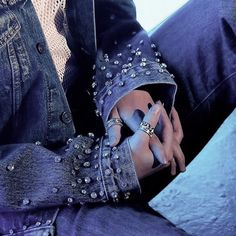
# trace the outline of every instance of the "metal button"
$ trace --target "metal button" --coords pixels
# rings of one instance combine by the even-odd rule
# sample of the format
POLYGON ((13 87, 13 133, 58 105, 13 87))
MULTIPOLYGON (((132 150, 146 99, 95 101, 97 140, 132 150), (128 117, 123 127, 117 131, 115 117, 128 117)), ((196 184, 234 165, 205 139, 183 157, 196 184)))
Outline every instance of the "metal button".
POLYGON ((45 47, 43 43, 37 43, 36 45, 37 51, 41 54, 43 54, 45 51, 45 47))
POLYGON ((71 123, 72 119, 72 117, 70 112, 65 112, 67 111, 63 112, 62 111, 61 117, 61 121, 66 124, 67 124, 71 123))

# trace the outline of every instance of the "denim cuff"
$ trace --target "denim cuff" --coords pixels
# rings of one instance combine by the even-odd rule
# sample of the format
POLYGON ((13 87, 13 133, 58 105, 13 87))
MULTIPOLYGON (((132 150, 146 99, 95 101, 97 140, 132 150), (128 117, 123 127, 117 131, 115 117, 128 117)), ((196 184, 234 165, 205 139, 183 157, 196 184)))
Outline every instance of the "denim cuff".
POLYGON ((97 94, 96 99, 96 103, 98 110, 99 114, 102 118, 105 124, 108 119, 109 115, 112 109, 119 100, 133 90, 142 86, 153 85, 149 91, 155 101, 158 98, 164 103, 168 111, 173 104, 177 88, 177 86, 173 80, 173 76, 164 68, 162 64, 157 63, 150 61, 146 61, 144 66, 137 65, 125 70, 114 78, 111 83, 106 86, 97 94), (160 94, 165 94, 161 97, 160 94))
MULTIPOLYGON (((115 202, 119 202, 119 200, 128 200, 131 194, 141 194, 141 189, 139 183, 138 177, 137 177, 132 158, 130 147, 127 139, 119 146, 111 149, 109 146, 103 145, 102 150, 101 148, 102 153, 100 161, 100 167, 103 185, 106 193, 107 199, 111 199, 115 202)), ((103 142, 104 143, 108 142, 105 139, 103 142)))

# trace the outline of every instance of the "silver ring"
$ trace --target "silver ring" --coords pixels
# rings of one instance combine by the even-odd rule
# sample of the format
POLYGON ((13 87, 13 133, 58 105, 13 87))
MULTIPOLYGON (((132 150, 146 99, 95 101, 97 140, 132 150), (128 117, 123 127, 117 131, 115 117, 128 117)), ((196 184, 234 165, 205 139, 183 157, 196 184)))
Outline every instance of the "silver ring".
POLYGON ((154 132, 154 128, 148 123, 144 121, 143 120, 140 124, 139 129, 143 131, 149 135, 151 137, 152 137, 154 132))
POLYGON ((107 121, 106 126, 107 130, 108 129, 113 126, 116 125, 118 125, 122 127, 123 125, 122 120, 118 118, 111 118, 111 119, 107 121))

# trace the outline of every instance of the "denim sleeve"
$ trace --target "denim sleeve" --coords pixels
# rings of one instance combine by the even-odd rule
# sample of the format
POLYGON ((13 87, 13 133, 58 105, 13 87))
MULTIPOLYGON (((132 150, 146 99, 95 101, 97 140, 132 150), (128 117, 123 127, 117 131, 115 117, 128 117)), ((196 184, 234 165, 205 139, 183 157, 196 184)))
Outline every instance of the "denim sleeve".
POLYGON ((3 212, 19 210, 24 210, 62 205, 80 204, 98 202, 104 202, 112 200, 116 202, 122 199, 127 199, 133 193, 138 193, 140 189, 127 140, 122 143, 119 147, 111 149, 108 144, 106 139, 93 139, 89 137, 80 136, 69 140, 67 145, 59 150, 51 151, 37 144, 16 144, 1 146, 0 149, 1 156, 0 169, 0 211, 3 212))
POLYGON ((111 110, 117 101, 134 89, 141 87, 149 92, 155 101, 160 100, 165 103, 165 106, 168 112, 173 104, 176 91, 176 85, 173 79, 175 77, 168 72, 166 64, 161 61, 157 45, 152 44, 147 33, 136 20, 136 15, 133 1, 123 0, 111 1, 113 0, 97 0, 95 9, 96 13, 97 45, 97 52, 96 63, 94 66, 94 75, 92 84, 94 99, 97 106, 97 115, 102 117, 103 121, 106 122, 111 110))

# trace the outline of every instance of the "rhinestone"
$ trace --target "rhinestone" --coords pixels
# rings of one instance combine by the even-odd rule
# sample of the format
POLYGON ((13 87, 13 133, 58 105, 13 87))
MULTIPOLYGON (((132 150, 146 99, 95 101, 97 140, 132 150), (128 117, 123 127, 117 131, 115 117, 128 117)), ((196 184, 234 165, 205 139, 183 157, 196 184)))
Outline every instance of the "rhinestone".
POLYGON ((130 192, 126 192, 124 195, 124 199, 126 200, 130 198, 130 194, 131 196, 130 192))
POLYGON ((62 158, 60 156, 56 156, 54 160, 57 164, 58 163, 62 161, 62 158))
POLYGON ((85 177, 84 180, 85 183, 87 184, 91 183, 91 178, 89 177, 85 177))
POLYGON ((112 80, 109 80, 105 82, 105 85, 108 86, 112 85, 112 80))
POLYGON ((10 235, 13 235, 14 233, 13 229, 10 229, 9 232, 10 235))
POLYGON ((93 91, 93 96, 95 96, 99 93, 95 91, 94 93, 93 91))
POLYGON ((79 155, 76 157, 80 160, 84 159, 83 158, 83 156, 81 155, 79 155))
POLYGON ((100 116, 100 112, 97 110, 95 110, 95 112, 96 116, 100 116))
POLYGON ((60 190, 58 188, 54 187, 53 186, 52 191, 54 193, 56 193, 60 190))
POLYGON ((67 145, 69 145, 72 141, 73 143, 73 139, 71 138, 70 137, 67 141, 67 145))
POLYGON ((118 198, 118 193, 116 192, 112 192, 111 194, 112 198, 118 198))
POLYGON ((148 60, 146 58, 142 58, 141 60, 142 62, 146 62, 148 60))
POLYGON ((98 176, 96 179, 97 181, 101 181, 101 177, 98 176))
POLYGON ((128 184, 123 182, 121 185, 123 188, 127 187, 128 184))
POLYGON ((141 62, 140 65, 141 67, 145 67, 146 65, 146 63, 145 62, 141 62))
POLYGON ((144 40, 142 40, 139 42, 142 46, 144 44, 144 40))
POLYGON ((25 226, 24 224, 22 227, 23 230, 26 230, 27 228, 26 224, 25 226))
POLYGON ((110 174, 111 176, 112 171, 110 169, 106 169, 105 171, 105 175, 109 176, 110 174))
POLYGON ((71 173, 73 176, 76 176, 76 174, 75 170, 72 170, 71 173))
POLYGON ((118 65, 119 63, 118 59, 117 61, 116 59, 114 62, 115 65, 118 65))
POLYGON ((154 60, 158 63, 160 62, 160 59, 158 58, 154 60))
POLYGON ((117 147, 113 147, 112 150, 112 151, 116 151, 117 149, 117 147))
POLYGON ((46 223, 48 225, 52 223, 52 220, 47 220, 46 223))
POLYGON ((87 149, 83 152, 85 152, 85 154, 88 154, 86 155, 91 154, 92 150, 91 149, 87 149))
POLYGON ((104 191, 100 191, 99 194, 102 198, 104 195, 104 191))
POLYGON ((77 181, 77 183, 81 184, 83 181, 81 178, 78 178, 77 181))
POLYGON ((120 174, 122 171, 120 168, 117 168, 116 171, 116 173, 120 174))
POLYGON ((128 57, 127 61, 128 59, 128 63, 129 62, 133 61, 133 58, 132 57, 128 57))
POLYGON ((37 223, 34 225, 39 226, 41 225, 41 222, 35 222, 37 223))
POLYGON ((131 54, 136 54, 136 52, 133 48, 133 50, 131 50, 131 54))
POLYGON ((107 94, 110 96, 112 93, 112 91, 110 90, 108 90, 107 94))
POLYGON ((133 45, 129 44, 128 43, 127 48, 131 49, 133 47, 131 46, 133 45))
POLYGON ((132 75, 131 73, 131 78, 135 78, 136 76, 137 75, 133 73, 132 75))
POLYGON ((109 59, 107 58, 105 58, 105 62, 109 62, 109 59))
POLYGON ((92 83, 92 88, 95 88, 97 85, 97 83, 95 82, 92 83))
POLYGON ((146 71, 145 74, 147 75, 151 75, 151 72, 150 71, 146 71))
POLYGON ((78 185, 74 182, 71 183, 72 188, 74 188, 78 185))
POLYGON ((68 204, 69 203, 73 203, 74 199, 70 197, 68 198, 67 199, 68 204))
POLYGON ((84 161, 83 166, 87 168, 91 166, 90 162, 85 162, 84 161))
POLYGON ((161 66, 163 68, 167 68, 167 65, 164 63, 162 63, 161 66))
POLYGON ((104 104, 104 100, 101 99, 99 102, 100 104, 104 104))
POLYGON ((122 53, 118 53, 117 56, 120 57, 122 56, 122 53))
POLYGON ((95 150, 97 150, 101 147, 98 145, 97 145, 95 146, 95 150))
POLYGON ((124 86, 124 82, 122 81, 121 81, 117 84, 121 87, 124 86))
POLYGON ((108 58, 108 54, 104 54, 104 58, 108 58))
POLYGON ((73 149, 79 149, 80 147, 80 145, 76 143, 76 145, 75 143, 73 147, 75 148, 73 149))
POLYGON ((155 56, 157 57, 161 57, 161 53, 159 52, 155 52, 155 56))
POLYGON ((105 158, 109 157, 109 153, 107 151, 105 154, 104 152, 102 156, 105 158))
POLYGON ((170 74, 171 79, 172 78, 174 78, 176 77, 172 74, 170 74))
POLYGON ((30 200, 28 199, 24 199, 23 201, 23 205, 29 205, 30 204, 30 200))
POLYGON ((105 146, 110 146, 110 142, 108 141, 106 141, 105 144, 105 146))
POLYGON ((128 65, 127 64, 123 64, 122 67, 123 69, 127 69, 128 67, 128 65))
POLYGON ((94 64, 93 63, 92 69, 95 70, 96 69, 96 65, 94 64))
POLYGON ((135 56, 141 56, 142 52, 141 54, 141 51, 137 51, 135 54, 137 55, 135 56))
POLYGON ((35 144, 36 145, 40 146, 42 143, 40 141, 36 141, 35 144))
POLYGON ((87 195, 87 191, 83 189, 82 191, 81 189, 81 193, 85 195, 86 193, 87 195))
POLYGON ((94 167, 96 168, 94 169, 98 169, 99 167, 99 165, 97 163, 94 167))
POLYGON ((127 73, 129 71, 127 69, 123 69, 122 72, 123 73, 127 73))
POLYGON ((95 154, 94 157, 94 159, 97 159, 98 158, 98 154, 95 154))
POLYGON ((97 193, 93 192, 90 194, 90 195, 92 199, 96 199, 97 197, 97 193))
POLYGON ((102 71, 106 69, 106 67, 105 66, 101 66, 101 69, 102 71))
POLYGON ((89 132, 88 135, 88 137, 93 138, 95 137, 94 133, 89 132))
POLYGON ((107 72, 106 74, 106 78, 108 78, 109 79, 113 77, 111 76, 113 76, 111 72, 107 72))
POLYGON ((156 45, 155 44, 151 44, 151 48, 154 49, 156 48, 156 45))
POLYGON ((129 68, 132 67, 132 63, 128 63, 127 65, 129 68))
POLYGON ((161 73, 163 73, 165 71, 162 69, 157 70, 161 73))
POLYGON ((16 167, 12 164, 10 164, 5 168, 9 171, 13 171, 15 168, 16 167))

